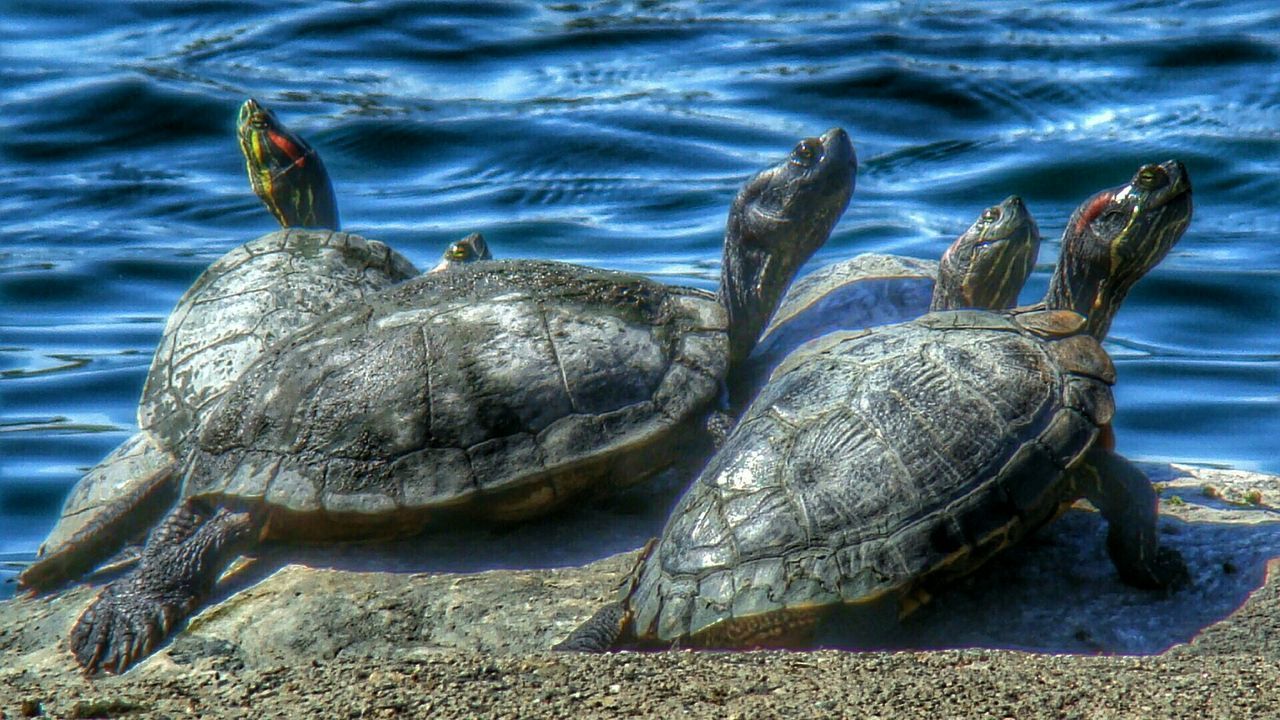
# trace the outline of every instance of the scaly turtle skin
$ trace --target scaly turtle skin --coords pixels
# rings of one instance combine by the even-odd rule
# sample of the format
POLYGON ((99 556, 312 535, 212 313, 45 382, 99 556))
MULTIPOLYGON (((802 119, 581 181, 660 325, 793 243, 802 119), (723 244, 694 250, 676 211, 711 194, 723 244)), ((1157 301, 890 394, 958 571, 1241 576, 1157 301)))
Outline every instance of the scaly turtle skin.
POLYGON ((975 308, 1002 309, 1012 308, 1022 287, 1033 268, 1040 244, 1039 230, 1021 198, 1011 195, 998 205, 986 208, 968 229, 949 247, 942 260, 944 278, 993 278, 985 282, 973 282, 973 287, 947 288, 934 294, 935 281, 939 276, 939 262, 870 252, 821 268, 797 280, 787 292, 751 356, 733 396, 749 402, 781 360, 805 342, 834 331, 860 329, 910 320, 931 310, 975 308), (1008 277, 997 277, 992 267, 999 267, 1008 277))
POLYGON ((316 152, 255 101, 247 100, 239 111, 238 134, 255 191, 285 228, 242 245, 215 261, 182 296, 167 322, 144 387, 137 417, 140 430, 78 481, 67 498, 58 523, 41 546, 40 559, 22 573, 19 583, 33 590, 47 589, 84 573, 141 535, 171 507, 179 492, 171 474, 198 416, 216 401, 248 365, 274 343, 332 309, 418 274, 411 262, 382 243, 339 232, 330 181, 316 152), (299 230, 302 225, 328 226, 330 230, 299 230))
POLYGON ((862 332, 837 332, 806 344, 784 360, 716 456, 676 506, 659 541, 645 553, 618 602, 607 604, 558 647, 565 650, 601 650, 620 645, 793 646, 807 641, 819 619, 841 604, 865 609, 894 601, 905 614, 931 593, 1054 518, 1066 504, 1087 495, 1109 521, 1108 549, 1123 581, 1139 587, 1168 589, 1188 580, 1180 555, 1157 544, 1155 494, 1145 476, 1109 448, 1114 368, 1099 341, 1127 288, 1160 260, 1183 232, 1191 216, 1190 183, 1180 162, 1141 168, 1129 185, 1100 193, 1076 211, 1064 236, 1062 255, 1044 306, 1001 313, 970 310, 932 312, 915 321, 862 332), (1073 307, 1093 311, 1087 321, 1073 307))
POLYGON ((825 241, 852 194, 856 162, 846 132, 835 128, 819 138, 804 139, 783 162, 758 174, 740 191, 729 213, 720 294, 663 285, 643 277, 556 262, 500 260, 467 265, 370 296, 326 317, 253 364, 200 423, 198 441, 183 461, 184 501, 152 534, 134 571, 108 586, 76 623, 68 642, 85 671, 124 671, 200 605, 225 565, 259 539, 368 537, 413 531, 442 515, 508 520, 543 513, 588 488, 627 485, 678 461, 682 446, 715 413, 726 375, 745 358, 797 268, 825 241))

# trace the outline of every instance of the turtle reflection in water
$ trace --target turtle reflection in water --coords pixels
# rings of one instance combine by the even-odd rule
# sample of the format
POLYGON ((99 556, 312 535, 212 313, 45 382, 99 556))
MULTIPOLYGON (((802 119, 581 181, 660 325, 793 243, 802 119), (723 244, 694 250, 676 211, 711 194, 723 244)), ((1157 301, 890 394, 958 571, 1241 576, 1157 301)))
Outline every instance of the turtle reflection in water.
POLYGON ((870 331, 835 333, 806 344, 783 361, 716 456, 676 506, 661 537, 644 555, 615 602, 607 604, 557 647, 564 650, 601 650, 621 646, 795 646, 808 642, 819 619, 841 604, 871 608, 892 600, 903 611, 1049 521, 1073 500, 1086 495, 1109 522, 1107 547, 1122 580, 1139 588, 1172 589, 1189 580, 1180 554, 1157 543, 1155 493, 1145 475, 1111 450, 1114 368, 1100 344, 1126 291, 1176 243, 1191 219, 1190 180, 1180 162, 1143 166, 1128 185, 1098 193, 1074 213, 1063 236, 1061 256, 1043 304, 1003 313, 965 310, 930 313, 915 321, 870 331))
POLYGON ((795 271, 826 239, 850 199, 857 164, 846 132, 835 129, 801 142, 781 163, 758 174, 741 190, 729 211, 720 295, 658 283, 641 277, 555 262, 495 260, 413 280, 345 306, 255 361, 203 420, 182 465, 184 501, 151 533, 137 567, 105 588, 71 629, 70 649, 86 671, 122 671, 147 653, 206 598, 218 575, 234 557, 260 539, 369 537, 413 531, 444 514, 507 520, 543 513, 584 489, 637 481, 679 460, 678 446, 714 419, 726 374, 747 356, 795 271))

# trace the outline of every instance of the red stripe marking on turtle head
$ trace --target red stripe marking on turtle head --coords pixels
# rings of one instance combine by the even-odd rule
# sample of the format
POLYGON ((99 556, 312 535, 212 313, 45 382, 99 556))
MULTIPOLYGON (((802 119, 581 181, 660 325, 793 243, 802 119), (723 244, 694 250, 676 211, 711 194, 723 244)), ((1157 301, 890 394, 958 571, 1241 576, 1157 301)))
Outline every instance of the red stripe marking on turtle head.
POLYGON ((1115 191, 1103 191, 1093 197, 1080 215, 1074 227, 1074 231, 1076 234, 1083 232, 1084 228, 1101 214, 1102 210, 1114 199, 1115 191))
POLYGON ((273 144, 283 152, 292 161, 297 162, 303 154, 299 147, 286 136, 272 130, 268 130, 268 136, 273 144))

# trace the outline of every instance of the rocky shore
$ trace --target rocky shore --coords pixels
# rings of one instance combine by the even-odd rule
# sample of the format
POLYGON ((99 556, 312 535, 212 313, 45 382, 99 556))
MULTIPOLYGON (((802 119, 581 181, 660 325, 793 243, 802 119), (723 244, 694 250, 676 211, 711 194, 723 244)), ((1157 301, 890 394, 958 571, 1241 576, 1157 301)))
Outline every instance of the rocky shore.
MULTIPOLYGON (((617 653, 603 656, 553 654, 546 650, 595 609, 634 562, 636 547, 659 529, 673 491, 661 485, 502 532, 460 527, 393 544, 272 547, 224 578, 218 598, 165 647, 125 676, 86 679, 77 672, 64 644, 67 630, 110 573, 60 594, 0 602, 0 718, 43 717, 715 717, 1268 717, 1280 708, 1280 478, 1236 471, 1151 465, 1146 468, 1162 491, 1161 532, 1188 559, 1194 585, 1168 597, 1133 590, 1117 582, 1102 545, 1106 526, 1087 506, 1073 511, 1024 546, 1006 554, 871 643, 875 651, 617 653)), ((837 621, 825 628, 819 642, 828 648, 868 644, 837 621)))

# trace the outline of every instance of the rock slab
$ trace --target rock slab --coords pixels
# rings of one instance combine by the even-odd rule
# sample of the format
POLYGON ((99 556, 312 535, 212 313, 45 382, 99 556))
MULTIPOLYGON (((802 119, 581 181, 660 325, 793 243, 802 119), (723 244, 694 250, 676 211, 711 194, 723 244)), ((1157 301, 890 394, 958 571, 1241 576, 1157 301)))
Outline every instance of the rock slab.
MULTIPOLYGON (((549 654, 546 650, 608 598, 636 558, 634 549, 581 565, 567 565, 582 555, 638 546, 661 512, 646 514, 617 501, 499 533, 468 528, 393 544, 272 548, 224 579, 221 594, 163 649, 122 677, 87 680, 77 673, 64 642, 68 629, 98 589, 90 584, 60 594, 0 602, 0 711, 6 719, 36 710, 57 717, 170 717, 177 714, 278 717, 337 709, 353 717, 397 714, 500 717, 645 715, 688 711, 691 717, 774 716, 829 706, 830 713, 930 715, 988 713, 1092 717, 1153 716, 1244 717, 1276 706, 1280 681, 1280 524, 1280 478, 1243 472, 1172 466, 1146 466, 1162 493, 1162 534, 1189 560, 1195 584, 1168 597, 1133 590, 1117 582, 1103 549, 1105 526, 1095 511, 1073 510, 1029 543, 1008 553, 903 622, 870 652, 612 654, 604 657, 549 654), (476 570, 474 566, 522 562, 525 569, 476 570)), ((837 626, 822 641, 843 647, 849 642, 837 626)))

